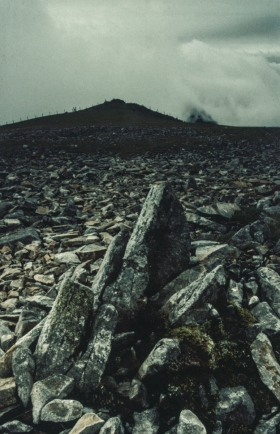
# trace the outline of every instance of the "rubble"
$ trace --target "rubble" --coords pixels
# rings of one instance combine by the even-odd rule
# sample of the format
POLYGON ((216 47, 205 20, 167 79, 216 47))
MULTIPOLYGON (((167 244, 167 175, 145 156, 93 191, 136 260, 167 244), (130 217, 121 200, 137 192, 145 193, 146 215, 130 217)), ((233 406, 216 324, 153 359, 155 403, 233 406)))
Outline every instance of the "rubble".
MULTIPOLYGON (((66 429, 72 433, 150 433, 220 432, 224 429, 236 432, 264 432, 279 426, 279 378, 280 347, 278 343, 280 320, 278 301, 280 265, 279 228, 280 181, 278 144, 261 143, 258 150, 243 143, 217 140, 225 145, 211 148, 212 139, 205 130, 201 135, 206 144, 195 148, 187 148, 186 140, 196 133, 184 128, 166 129, 142 127, 86 127, 26 132, 26 141, 42 139, 46 146, 39 151, 29 145, 17 153, 0 156, 0 433, 14 430, 47 432, 48 426, 58 433, 66 429), (134 155, 123 159, 116 153, 76 154, 59 150, 59 144, 68 143, 74 132, 80 142, 90 134, 93 140, 120 144, 122 140, 153 137, 183 140, 180 148, 165 153, 134 155), (57 139, 57 149, 52 145, 57 139)), ((18 140, 12 133, 5 132, 5 139, 18 140)))

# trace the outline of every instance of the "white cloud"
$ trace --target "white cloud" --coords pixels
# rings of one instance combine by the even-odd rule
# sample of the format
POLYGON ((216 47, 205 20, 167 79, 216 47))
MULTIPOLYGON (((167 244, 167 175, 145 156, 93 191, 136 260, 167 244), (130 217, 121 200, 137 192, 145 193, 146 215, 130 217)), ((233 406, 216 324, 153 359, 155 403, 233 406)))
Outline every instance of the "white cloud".
POLYGON ((277 14, 278 0, 268 0, 265 4, 259 0, 236 1, 231 4, 224 0, 216 0, 210 4, 207 0, 186 1, 146 0, 139 2, 128 0, 33 0, 17 0, 17 6, 7 0, 0 0, 2 11, 0 34, 5 43, 2 47, 2 96, 0 100, 0 122, 51 112, 69 110, 74 106, 83 107, 120 97, 128 102, 137 102, 184 119, 192 108, 203 109, 219 123, 233 125, 255 125, 280 126, 280 80, 279 65, 268 61, 265 57, 276 58, 280 56, 279 43, 279 33, 273 24, 280 18, 277 14))

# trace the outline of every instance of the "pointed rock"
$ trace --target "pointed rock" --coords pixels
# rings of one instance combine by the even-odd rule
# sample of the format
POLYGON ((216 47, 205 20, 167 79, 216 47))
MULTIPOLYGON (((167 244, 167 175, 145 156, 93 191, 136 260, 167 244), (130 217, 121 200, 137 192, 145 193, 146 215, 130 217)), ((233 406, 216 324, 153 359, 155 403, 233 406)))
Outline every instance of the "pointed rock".
POLYGON ((278 316, 280 319, 280 277, 278 273, 271 269, 267 267, 262 267, 257 270, 257 274, 259 278, 259 281, 262 295, 264 300, 267 301, 273 310, 278 316))
POLYGON ((108 419, 104 425, 101 429, 99 434, 124 434, 124 429, 122 425, 121 421, 119 417, 115 417, 108 419))
POLYGON ((20 347, 15 350, 13 354, 12 367, 17 386, 17 392, 20 399, 24 407, 27 407, 30 399, 30 395, 33 384, 33 377, 35 369, 35 362, 32 354, 29 348, 25 347, 20 347))
POLYGON ((95 434, 100 433, 100 429, 104 424, 104 420, 101 419, 97 414, 93 413, 86 413, 81 417, 69 433, 70 434, 95 434))
POLYGON ((176 433, 179 434, 189 434, 187 433, 196 434, 206 434, 206 430, 203 424, 193 412, 189 410, 182 410, 180 414, 179 420, 179 424, 178 424, 176 433))

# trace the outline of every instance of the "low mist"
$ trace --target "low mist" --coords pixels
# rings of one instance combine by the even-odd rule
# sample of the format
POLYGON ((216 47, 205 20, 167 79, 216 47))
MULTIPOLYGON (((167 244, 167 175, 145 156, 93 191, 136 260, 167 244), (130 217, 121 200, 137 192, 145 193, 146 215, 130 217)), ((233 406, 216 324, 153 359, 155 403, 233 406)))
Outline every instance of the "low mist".
POLYGON ((211 5, 206 0, 185 2, 180 0, 171 3, 166 0, 144 0, 140 3, 129 0, 94 0, 43 0, 0 0, 1 16, 0 111, 0 124, 45 115, 71 111, 72 107, 84 108, 116 98, 145 105, 150 108, 186 120, 194 113, 203 113, 218 124, 242 126, 280 126, 280 29, 279 6, 278 1, 270 0, 264 5, 260 0, 247 0, 246 5, 237 0, 233 6, 226 1, 216 0, 211 5))

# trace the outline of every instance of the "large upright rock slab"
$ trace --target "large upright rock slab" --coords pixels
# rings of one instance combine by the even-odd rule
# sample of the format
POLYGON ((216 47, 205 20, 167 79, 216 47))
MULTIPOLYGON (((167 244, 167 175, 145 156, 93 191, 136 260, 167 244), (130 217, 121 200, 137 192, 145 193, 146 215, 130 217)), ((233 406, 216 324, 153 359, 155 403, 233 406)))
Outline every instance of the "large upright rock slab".
POLYGON ((90 288, 73 281, 70 279, 65 279, 62 284, 51 311, 47 318, 39 338, 35 353, 36 369, 36 380, 43 379, 52 374, 66 374, 74 362, 76 357, 80 350, 82 344, 84 344, 85 340, 90 324, 94 295, 90 288))
POLYGON ((169 320, 172 325, 186 325, 204 322, 211 310, 211 305, 208 303, 215 303, 218 299, 222 291, 224 291, 226 283, 226 276, 223 266, 219 265, 214 270, 198 279, 185 288, 172 295, 163 307, 163 311, 168 314, 169 320))
POLYGON ((80 360, 77 361, 73 368, 69 371, 68 375, 75 378, 78 388, 85 393, 92 391, 98 386, 105 369, 107 361, 111 351, 111 344, 118 316, 116 308, 108 304, 104 304, 97 312, 94 324, 86 351, 83 355, 80 360))
POLYGON ((105 288, 103 296, 103 302, 109 302, 116 306, 119 310, 131 315, 136 311, 144 294, 150 295, 158 291, 179 274, 187 268, 189 261, 190 238, 189 229, 182 206, 167 183, 162 183, 151 188, 143 207, 135 228, 126 248, 120 273, 116 280, 105 288))

